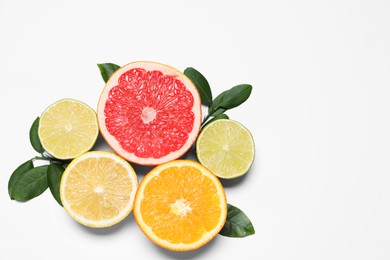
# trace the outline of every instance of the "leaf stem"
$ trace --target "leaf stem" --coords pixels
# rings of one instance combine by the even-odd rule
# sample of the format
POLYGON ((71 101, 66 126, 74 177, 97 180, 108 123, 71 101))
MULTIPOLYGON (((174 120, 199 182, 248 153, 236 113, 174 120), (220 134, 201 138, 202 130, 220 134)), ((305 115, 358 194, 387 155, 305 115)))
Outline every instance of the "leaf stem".
POLYGON ((46 160, 51 161, 51 158, 46 157, 42 156, 36 156, 31 159, 33 160, 46 160))
POLYGON ((65 160, 63 160, 52 158, 47 157, 42 154, 41 156, 36 156, 32 158, 33 162, 35 160, 43 160, 51 162, 49 163, 53 162, 58 163, 62 165, 68 164, 69 162, 65 160))
POLYGON ((204 125, 210 117, 211 115, 211 113, 210 113, 203 119, 202 124, 203 125, 204 125))

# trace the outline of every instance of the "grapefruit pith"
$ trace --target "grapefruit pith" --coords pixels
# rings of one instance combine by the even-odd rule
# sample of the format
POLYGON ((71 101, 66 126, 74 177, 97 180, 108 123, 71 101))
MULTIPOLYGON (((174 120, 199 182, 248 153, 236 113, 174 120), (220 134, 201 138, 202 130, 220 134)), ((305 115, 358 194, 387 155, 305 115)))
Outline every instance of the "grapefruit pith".
POLYGON ((199 93, 191 80, 178 70, 169 66, 160 63, 143 61, 137 61, 125 65, 112 74, 101 94, 98 105, 97 112, 100 131, 109 146, 117 153, 128 161, 143 165, 157 165, 181 157, 192 145, 198 136, 201 124, 201 102, 199 93))

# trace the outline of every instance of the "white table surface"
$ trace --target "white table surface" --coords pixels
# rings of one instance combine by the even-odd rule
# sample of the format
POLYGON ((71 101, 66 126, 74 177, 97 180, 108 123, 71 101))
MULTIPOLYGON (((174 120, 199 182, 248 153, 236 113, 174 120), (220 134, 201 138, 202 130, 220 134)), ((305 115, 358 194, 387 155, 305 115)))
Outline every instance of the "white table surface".
POLYGON ((0 29, 1 139, 2 153, 0 167, 0 259, 226 259, 298 259, 390 259, 390 101, 390 2, 385 0, 273 1, 72 1, 28 1, 0 0, 0 29), (19 164, 36 155, 29 143, 28 132, 33 121, 50 104, 59 99, 67 97, 81 100, 95 108, 104 84, 96 64, 110 62, 122 65, 135 60, 150 60, 165 63, 182 70, 191 66, 202 72, 211 84, 214 96, 235 85, 245 83, 254 85, 252 95, 244 104, 227 112, 229 116, 245 125, 253 134, 256 145, 256 159, 249 173, 242 179, 225 183, 228 202, 241 208, 253 222, 257 234, 237 240, 220 236, 201 249, 186 253, 175 253, 157 247, 144 236, 131 215, 121 223, 109 229, 97 230, 83 227, 70 218, 51 196, 49 191, 26 203, 11 202, 7 193, 7 185, 10 174, 19 164))

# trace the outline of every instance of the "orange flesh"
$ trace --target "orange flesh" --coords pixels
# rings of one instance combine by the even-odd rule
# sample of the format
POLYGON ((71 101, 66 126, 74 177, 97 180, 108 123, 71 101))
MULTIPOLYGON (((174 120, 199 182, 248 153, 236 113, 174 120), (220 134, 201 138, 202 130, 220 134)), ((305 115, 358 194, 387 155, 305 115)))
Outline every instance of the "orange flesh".
POLYGON ((199 240, 208 232, 217 226, 221 215, 221 202, 215 184, 207 177, 202 175, 201 171, 193 167, 187 166, 181 167, 173 167, 163 170, 160 174, 149 181, 146 186, 144 192, 144 197, 140 204, 143 222, 148 225, 156 236, 173 244, 183 243, 190 244, 199 240))

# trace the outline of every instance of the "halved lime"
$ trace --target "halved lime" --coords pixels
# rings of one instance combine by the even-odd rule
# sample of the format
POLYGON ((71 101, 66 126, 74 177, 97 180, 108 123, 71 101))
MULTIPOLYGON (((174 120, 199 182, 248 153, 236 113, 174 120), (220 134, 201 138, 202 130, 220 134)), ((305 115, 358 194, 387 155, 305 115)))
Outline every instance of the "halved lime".
POLYGON ((43 113, 41 116, 38 130, 38 134, 43 147, 46 151, 54 157, 60 159, 72 159, 91 149, 96 141, 99 133, 96 112, 83 102, 76 100, 67 98, 58 101, 49 106, 43 113))
POLYGON ((228 119, 221 119, 208 123, 202 130, 196 142, 196 154, 199 162, 211 170, 218 177, 226 179, 232 179, 243 175, 248 172, 254 160, 255 150, 255 146, 253 138, 249 130, 240 123, 236 121, 228 119))

